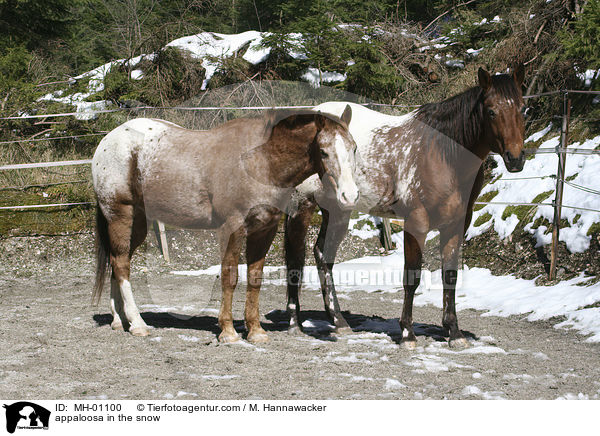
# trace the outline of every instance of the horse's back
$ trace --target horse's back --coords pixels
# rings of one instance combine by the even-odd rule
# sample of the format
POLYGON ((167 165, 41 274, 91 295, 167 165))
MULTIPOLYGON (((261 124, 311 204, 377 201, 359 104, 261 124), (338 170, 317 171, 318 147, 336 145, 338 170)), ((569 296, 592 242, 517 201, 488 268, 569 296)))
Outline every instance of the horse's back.
POLYGON ((139 161, 140 154, 147 154, 149 148, 160 147, 157 139, 167 131, 176 128, 185 130, 175 124, 156 119, 138 118, 128 121, 109 132, 99 143, 92 160, 92 177, 96 193, 101 207, 118 197, 131 200, 131 190, 132 172, 139 170, 139 161))

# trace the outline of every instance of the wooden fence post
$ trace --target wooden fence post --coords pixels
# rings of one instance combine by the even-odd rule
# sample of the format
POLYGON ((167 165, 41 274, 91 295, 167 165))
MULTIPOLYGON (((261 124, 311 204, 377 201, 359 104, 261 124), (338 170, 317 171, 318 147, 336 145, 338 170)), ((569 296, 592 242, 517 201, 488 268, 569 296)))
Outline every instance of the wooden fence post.
POLYGON ((160 221, 154 221, 154 229, 159 245, 159 247, 166 262, 169 263, 170 259, 167 240, 166 236, 164 223, 160 221))
POLYGON ((560 143, 556 148, 558 156, 558 162, 555 198, 553 202, 554 211, 552 237, 551 254, 551 259, 549 275, 550 280, 556 279, 556 267, 561 214, 563 194, 563 190, 565 178, 566 157, 566 153, 568 138, 568 131, 571 105, 571 101, 568 97, 568 90, 563 93, 563 116, 561 130, 561 136, 560 143))
POLYGON ((382 223, 382 238, 383 245, 386 251, 391 251, 393 248, 393 243, 391 235, 391 228, 390 219, 388 218, 383 218, 382 223))

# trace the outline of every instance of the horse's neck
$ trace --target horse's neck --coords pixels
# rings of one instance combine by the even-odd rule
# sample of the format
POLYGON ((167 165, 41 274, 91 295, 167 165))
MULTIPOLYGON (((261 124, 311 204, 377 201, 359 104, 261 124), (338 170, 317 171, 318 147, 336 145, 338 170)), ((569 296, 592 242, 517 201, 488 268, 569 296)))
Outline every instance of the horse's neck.
POLYGON ((275 186, 282 187, 294 187, 298 185, 311 175, 316 172, 309 152, 310 144, 302 141, 289 141, 284 138, 278 136, 269 140, 260 148, 263 164, 267 173, 275 186))

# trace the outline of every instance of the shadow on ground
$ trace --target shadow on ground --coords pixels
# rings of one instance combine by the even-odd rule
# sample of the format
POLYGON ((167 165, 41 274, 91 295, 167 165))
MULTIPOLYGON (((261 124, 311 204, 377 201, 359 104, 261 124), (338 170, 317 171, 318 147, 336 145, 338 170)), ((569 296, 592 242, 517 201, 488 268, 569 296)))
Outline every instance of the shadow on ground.
MULTIPOLYGON (((201 330, 210 332, 217 336, 221 332, 217 316, 193 316, 167 312, 144 312, 140 315, 148 325, 155 328, 172 328, 190 330, 201 330)), ((377 316, 368 316, 344 311, 343 314, 354 333, 364 332, 369 333, 385 333, 395 342, 399 344, 402 338, 401 331, 397 318, 384 318, 377 316)), ((302 333, 320 340, 331 341, 337 341, 337 335, 325 312, 321 311, 308 310, 302 312, 302 319, 310 321, 308 326, 304 325, 302 333)), ((271 322, 262 323, 262 327, 268 332, 283 332, 288 330, 289 324, 289 318, 285 310, 273 310, 264 317, 271 322)), ((446 342, 449 336, 441 326, 423 323, 413 323, 416 337, 428 337, 439 342, 446 342)), ((98 326, 110 325, 113 316, 109 314, 97 314, 92 317, 98 326)), ((236 320, 233 325, 237 331, 245 334, 245 328, 243 320, 236 320)), ((471 339, 478 339, 472 332, 462 330, 465 337, 471 339)))

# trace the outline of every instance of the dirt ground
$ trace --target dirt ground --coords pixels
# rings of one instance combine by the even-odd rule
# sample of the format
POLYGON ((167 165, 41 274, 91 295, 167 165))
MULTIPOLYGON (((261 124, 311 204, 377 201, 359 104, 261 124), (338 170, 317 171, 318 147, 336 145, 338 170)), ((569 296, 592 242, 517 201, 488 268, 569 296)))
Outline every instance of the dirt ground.
MULTIPOLYGON (((134 261, 132 284, 142 315, 152 329, 150 337, 142 338, 111 330, 107 291, 98 307, 90 306, 94 267, 92 235, 86 233, 67 237, 8 238, 0 240, 0 301, 2 308, 0 323, 0 399, 450 399, 600 399, 600 345, 586 342, 578 333, 552 328, 559 320, 531 323, 520 317, 503 318, 486 316, 475 310, 459 310, 459 323, 473 346, 460 352, 449 349, 442 334, 440 309, 429 306, 414 308, 419 347, 414 352, 400 348, 397 318, 401 311, 402 293, 368 293, 359 291, 341 294, 340 302, 354 332, 346 335, 331 334, 324 315, 320 292, 306 289, 301 296, 307 331, 304 335, 289 335, 285 313, 285 289, 281 284, 267 284, 261 293, 261 311, 270 342, 256 346, 243 341, 226 345, 217 343, 217 314, 220 292, 215 276, 190 277, 170 274, 172 270, 207 268, 218 263, 218 250, 211 232, 173 232, 169 235, 172 260, 168 266, 159 255, 153 234, 134 261)), ((341 248, 340 260, 379 252, 378 242, 347 238, 341 248)), ((237 330, 243 333, 244 284, 239 284, 234 303, 237 330)), ((280 234, 268 257, 268 265, 282 265, 280 234)))

